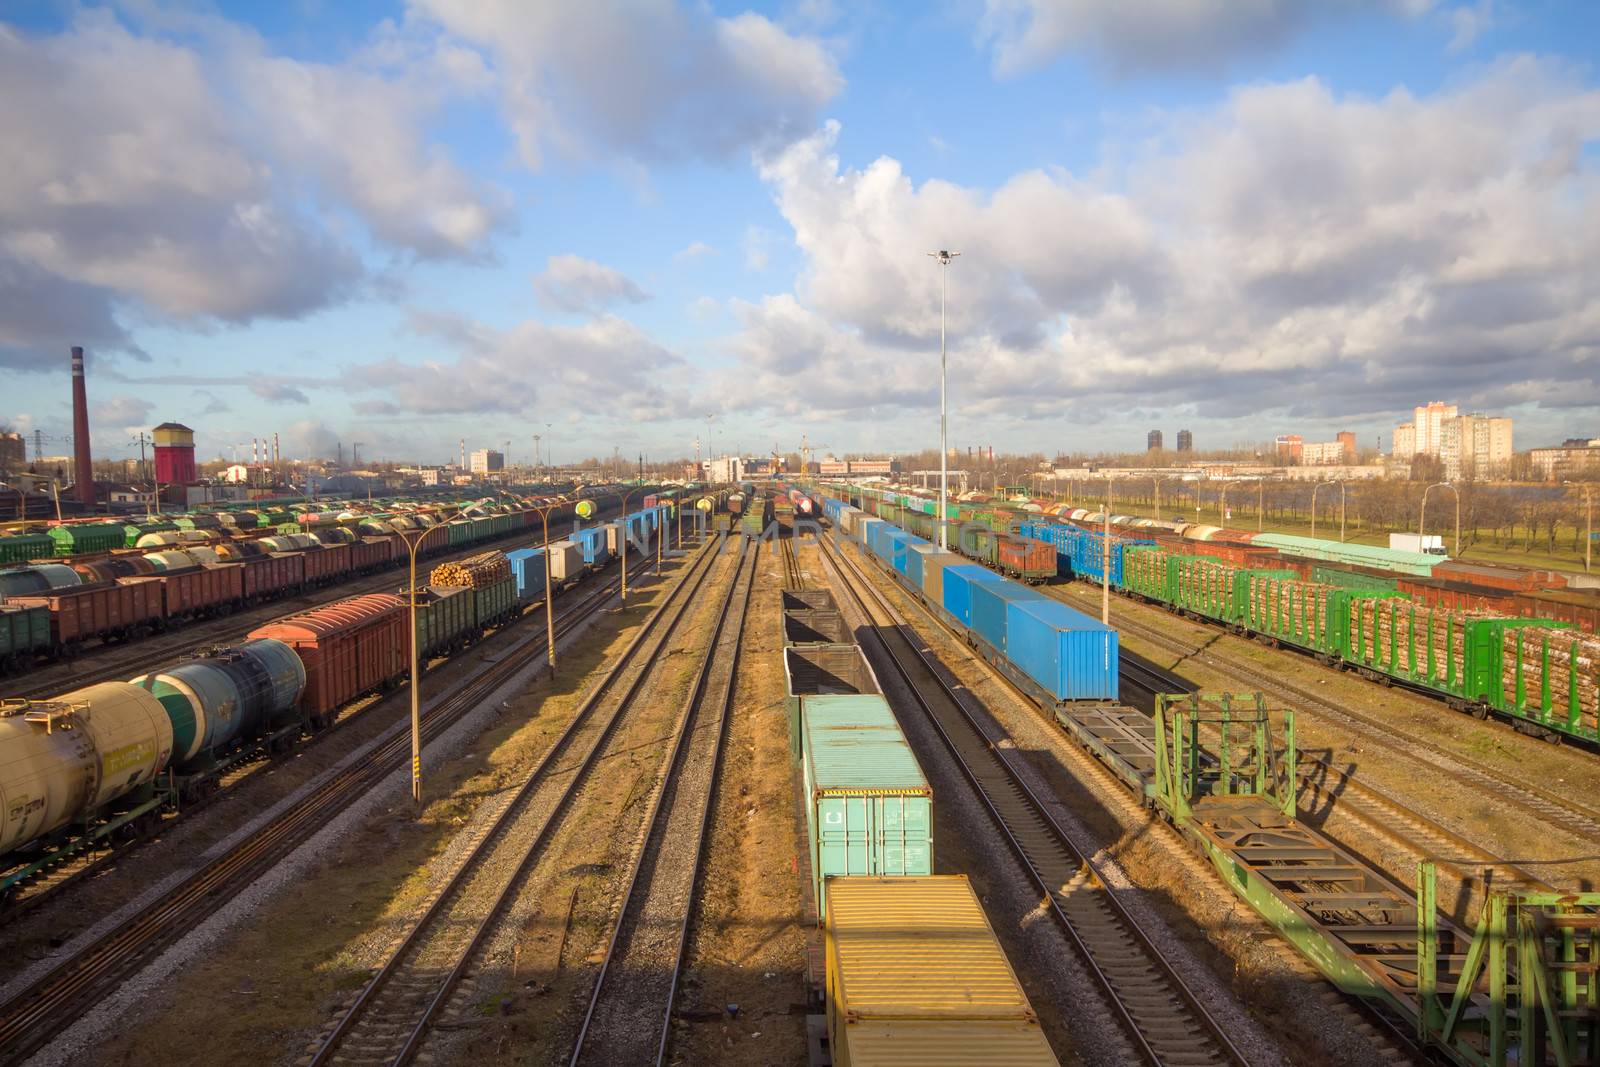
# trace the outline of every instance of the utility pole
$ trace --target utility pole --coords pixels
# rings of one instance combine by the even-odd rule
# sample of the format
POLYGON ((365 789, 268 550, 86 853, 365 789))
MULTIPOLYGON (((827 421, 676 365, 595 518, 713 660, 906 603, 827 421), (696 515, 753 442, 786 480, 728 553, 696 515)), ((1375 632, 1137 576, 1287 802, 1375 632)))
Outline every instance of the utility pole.
POLYGON ((946 325, 948 267, 953 259, 962 253, 940 250, 927 254, 936 259, 941 268, 941 316, 940 349, 941 363, 940 386, 940 487, 938 517, 939 542, 941 550, 947 550, 948 447, 947 442, 947 370, 946 325))

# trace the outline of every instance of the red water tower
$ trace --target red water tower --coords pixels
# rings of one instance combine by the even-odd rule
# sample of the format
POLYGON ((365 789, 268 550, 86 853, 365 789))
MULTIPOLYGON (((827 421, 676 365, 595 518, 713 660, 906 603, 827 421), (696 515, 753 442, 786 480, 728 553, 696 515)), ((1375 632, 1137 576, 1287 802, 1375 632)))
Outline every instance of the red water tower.
POLYGON ((153 434, 155 445, 155 475, 158 483, 170 485, 187 485, 196 481, 196 470, 194 457, 193 430, 181 424, 168 422, 155 427, 153 434))

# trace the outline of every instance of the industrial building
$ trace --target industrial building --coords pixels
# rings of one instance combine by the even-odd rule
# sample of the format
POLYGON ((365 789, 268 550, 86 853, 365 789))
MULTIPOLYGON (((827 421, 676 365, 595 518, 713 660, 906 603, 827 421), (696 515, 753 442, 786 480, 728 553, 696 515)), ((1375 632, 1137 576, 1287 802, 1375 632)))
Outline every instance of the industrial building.
POLYGON ((503 471, 505 466, 504 454, 500 451, 489 449, 480 449, 471 453, 470 464, 470 470, 473 475, 486 475, 503 471))

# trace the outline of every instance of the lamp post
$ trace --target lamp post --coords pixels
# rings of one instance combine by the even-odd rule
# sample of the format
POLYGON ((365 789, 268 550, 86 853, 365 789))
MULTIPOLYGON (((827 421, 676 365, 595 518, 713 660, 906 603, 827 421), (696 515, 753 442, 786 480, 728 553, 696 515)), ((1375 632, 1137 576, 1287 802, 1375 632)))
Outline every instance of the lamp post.
POLYGON ((401 530, 402 541, 407 547, 409 562, 409 577, 407 594, 410 629, 410 694, 412 797, 418 813, 422 808, 421 746, 420 717, 420 655, 418 646, 416 561, 421 545, 434 531, 442 528, 463 509, 458 508, 440 519, 436 524, 411 536, 401 530))
POLYGON ((1418 535, 1420 539, 1424 534, 1425 512, 1429 492, 1435 487, 1445 487, 1451 490, 1455 498, 1455 554, 1458 558, 1460 554, 1460 499, 1459 490, 1452 484, 1446 481, 1428 485, 1424 490, 1419 511, 1419 526, 1418 535))
POLYGON ((1110 548, 1110 519, 1113 490, 1113 481, 1109 473, 1107 477, 1106 506, 1103 512, 1102 567, 1102 623, 1109 625, 1109 577, 1111 553, 1110 548))
POLYGON ((1586 521, 1585 554, 1585 573, 1591 572, 1591 565, 1592 546, 1594 537, 1593 532, 1592 487, 1586 484, 1585 489, 1586 521))
POLYGON ((628 502, 634 494, 638 493, 644 487, 638 486, 624 494, 621 511, 622 526, 619 537, 619 555, 621 559, 621 606, 625 610, 627 593, 627 558, 628 550, 627 527, 626 523, 628 502))
MULTIPOLYGON (((562 505, 566 501, 557 501, 550 504, 535 508, 541 518, 543 533, 543 544, 545 553, 544 570, 545 602, 547 621, 548 666, 551 679, 554 679, 556 672, 556 651, 553 618, 553 605, 552 578, 550 562, 550 538, 548 528, 548 517, 551 510, 562 505)), ((574 504, 576 515, 576 508, 587 501, 579 501, 574 504)))
POLYGON ((948 457, 947 434, 947 402, 946 381, 947 377, 946 318, 948 268, 952 260, 962 253, 941 250, 927 254, 936 259, 941 268, 941 325, 940 424, 940 444, 939 541, 941 550, 948 550, 946 528, 944 522, 947 510, 947 463, 948 457))

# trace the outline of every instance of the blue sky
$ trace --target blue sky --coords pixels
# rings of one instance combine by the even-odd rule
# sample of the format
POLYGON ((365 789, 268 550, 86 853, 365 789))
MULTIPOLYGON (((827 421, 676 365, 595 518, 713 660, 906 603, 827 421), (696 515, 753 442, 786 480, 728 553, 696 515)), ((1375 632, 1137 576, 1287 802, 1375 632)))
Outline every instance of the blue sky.
POLYGON ((1516 416, 1519 448, 1599 432, 1600 95, 1594 63, 1600 5, 1476 0, 991 0, 922 5, 877 3, 528 5, 506 0, 203 5, 132 0, 117 5, 9 4, 0 22, 0 135, 23 164, 0 178, 0 421, 59 440, 69 431, 67 345, 89 348, 97 455, 126 455, 137 428, 179 419, 211 456, 276 432, 295 456, 363 442, 363 456, 431 460, 509 441, 513 461, 529 459, 538 432, 564 461, 597 454, 686 455, 696 435, 754 452, 810 440, 838 451, 917 449, 936 444, 938 275, 927 249, 960 248, 950 279, 952 444, 1022 450, 1136 449, 1148 428, 1192 428, 1201 447, 1354 429, 1367 444, 1428 399, 1516 416))

